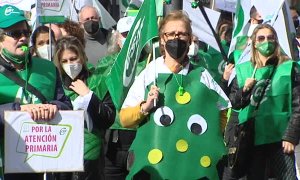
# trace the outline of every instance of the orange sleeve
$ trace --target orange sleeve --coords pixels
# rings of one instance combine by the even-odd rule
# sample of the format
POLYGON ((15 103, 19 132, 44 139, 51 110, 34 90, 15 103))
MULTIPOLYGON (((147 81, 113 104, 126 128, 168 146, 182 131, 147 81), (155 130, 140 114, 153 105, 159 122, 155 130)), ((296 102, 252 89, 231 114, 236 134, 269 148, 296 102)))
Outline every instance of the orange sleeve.
POLYGON ((224 133, 227 122, 227 109, 225 110, 221 110, 220 113, 220 122, 221 132, 224 133))
POLYGON ((126 128, 136 128, 141 122, 141 121, 145 119, 146 115, 145 115, 140 111, 141 107, 141 104, 145 102, 144 101, 140 103, 137 106, 124 108, 121 109, 119 114, 120 120, 121 125, 126 128))

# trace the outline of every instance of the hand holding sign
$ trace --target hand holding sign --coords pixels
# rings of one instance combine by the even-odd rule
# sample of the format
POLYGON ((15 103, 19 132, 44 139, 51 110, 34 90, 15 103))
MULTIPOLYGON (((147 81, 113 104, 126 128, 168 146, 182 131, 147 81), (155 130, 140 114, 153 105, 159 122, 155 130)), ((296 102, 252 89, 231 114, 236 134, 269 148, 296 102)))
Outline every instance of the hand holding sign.
POLYGON ((53 119, 58 109, 56 105, 48 104, 28 104, 26 105, 21 105, 21 111, 26 111, 30 113, 31 117, 34 121, 39 120, 49 120, 53 119))

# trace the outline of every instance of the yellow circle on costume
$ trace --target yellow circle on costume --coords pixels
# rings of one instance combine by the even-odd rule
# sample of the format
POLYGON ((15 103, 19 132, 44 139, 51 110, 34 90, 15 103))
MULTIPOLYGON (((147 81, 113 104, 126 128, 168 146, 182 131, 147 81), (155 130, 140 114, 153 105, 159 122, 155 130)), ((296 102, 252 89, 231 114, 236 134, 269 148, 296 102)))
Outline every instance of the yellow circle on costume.
POLYGON ((176 143, 176 147, 177 151, 182 152, 186 152, 188 148, 188 144, 187 141, 186 141, 182 139, 178 140, 176 143))
POLYGON ((190 93, 186 92, 184 92, 184 93, 181 97, 178 91, 175 96, 176 100, 179 104, 187 104, 191 99, 191 97, 190 93))
POLYGON ((200 162, 201 166, 205 167, 209 167, 211 164, 211 160, 209 156, 203 156, 202 158, 201 156, 200 162))
POLYGON ((152 149, 148 154, 148 160, 151 164, 155 164, 159 163, 162 159, 163 155, 161 150, 157 149, 152 149))

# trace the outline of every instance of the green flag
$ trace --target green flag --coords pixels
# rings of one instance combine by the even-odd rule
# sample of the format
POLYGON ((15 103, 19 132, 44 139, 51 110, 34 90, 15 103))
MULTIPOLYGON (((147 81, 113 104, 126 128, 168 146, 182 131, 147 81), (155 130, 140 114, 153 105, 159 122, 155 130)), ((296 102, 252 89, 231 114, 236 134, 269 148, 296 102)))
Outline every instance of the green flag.
POLYGON ((244 36, 246 36, 248 31, 248 28, 245 27, 247 26, 249 19, 250 21, 250 10, 252 6, 251 1, 245 0, 238 0, 237 3, 235 16, 234 23, 234 30, 233 28, 232 38, 230 46, 229 53, 230 54, 238 47, 236 46, 240 46, 239 37, 244 36))
POLYGON ((133 82, 135 77, 136 66, 140 56, 142 50, 146 43, 154 38, 158 35, 155 0, 145 0, 142 5, 139 12, 127 37, 125 43, 118 56, 106 80, 107 86, 113 101, 117 109, 120 109, 129 89, 133 82))

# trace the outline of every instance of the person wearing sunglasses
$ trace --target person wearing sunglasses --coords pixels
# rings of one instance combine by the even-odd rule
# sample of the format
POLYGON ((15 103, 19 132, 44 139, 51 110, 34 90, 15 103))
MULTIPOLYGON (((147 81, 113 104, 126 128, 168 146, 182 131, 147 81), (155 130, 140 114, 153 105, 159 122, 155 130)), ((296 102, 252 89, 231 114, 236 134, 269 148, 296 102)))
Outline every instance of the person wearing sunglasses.
POLYGON ((240 124, 246 123, 250 120, 254 122, 254 146, 250 153, 247 163, 248 167, 246 173, 247 179, 264 179, 272 175, 277 179, 287 179, 292 180, 296 179, 295 159, 294 150, 299 141, 300 137, 299 133, 300 127, 300 75, 298 65, 288 57, 282 54, 276 31, 273 27, 267 24, 261 24, 255 28, 251 37, 252 42, 251 49, 251 57, 250 61, 236 65, 237 76, 233 81, 229 97, 234 109, 239 111, 238 119, 240 124))
MULTIPOLYGON (((9 71, 19 77, 26 81, 27 86, 21 86, 7 76, 0 72, 0 92, 1 96, 0 101, 0 126, 3 131, 4 125, 4 111, 12 111, 16 110, 30 113, 32 120, 44 120, 48 121, 53 119, 58 110, 69 110, 73 108, 68 97, 64 93, 58 73, 53 63, 31 56, 28 47, 29 39, 31 32, 23 12, 17 8, 11 5, 5 5, 0 8, 0 66, 8 72, 9 71), (29 84, 35 87, 39 93, 34 92, 28 89, 29 84)), ((26 179, 39 180, 43 180, 43 174, 39 173, 34 174, 30 173, 25 174, 21 173, 13 173, 11 174, 5 174, 4 177, 7 180, 26 179)), ((4 138, 2 134, 0 138, 4 138)))

